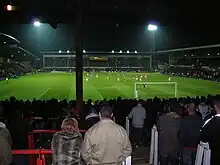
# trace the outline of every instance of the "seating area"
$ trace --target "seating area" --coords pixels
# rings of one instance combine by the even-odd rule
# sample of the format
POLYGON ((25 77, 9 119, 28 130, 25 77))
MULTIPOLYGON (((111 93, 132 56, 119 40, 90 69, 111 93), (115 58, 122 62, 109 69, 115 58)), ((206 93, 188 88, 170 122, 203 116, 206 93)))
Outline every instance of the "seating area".
POLYGON ((6 58, 1 61, 3 62, 0 62, 0 78, 6 77, 10 77, 17 76, 32 72, 33 70, 33 69, 29 63, 27 62, 22 62, 9 59, 6 58))

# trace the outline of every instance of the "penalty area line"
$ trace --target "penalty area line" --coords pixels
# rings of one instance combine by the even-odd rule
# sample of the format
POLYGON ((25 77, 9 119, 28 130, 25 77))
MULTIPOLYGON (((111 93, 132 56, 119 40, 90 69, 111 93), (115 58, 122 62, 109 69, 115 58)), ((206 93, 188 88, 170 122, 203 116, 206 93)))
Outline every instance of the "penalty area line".
POLYGON ((49 88, 48 88, 36 99, 39 99, 44 95, 51 89, 49 88))
POLYGON ((104 99, 102 95, 101 94, 100 92, 100 96, 102 100, 104 99))

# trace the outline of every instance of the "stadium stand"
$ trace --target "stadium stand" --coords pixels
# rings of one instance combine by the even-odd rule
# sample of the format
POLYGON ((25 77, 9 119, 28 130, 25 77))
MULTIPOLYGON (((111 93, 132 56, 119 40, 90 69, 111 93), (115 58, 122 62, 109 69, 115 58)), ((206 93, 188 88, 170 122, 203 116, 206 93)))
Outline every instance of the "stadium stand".
POLYGON ((187 51, 175 52, 174 53, 170 55, 168 54, 164 54, 160 59, 157 64, 159 69, 162 72, 167 74, 171 74, 179 76, 190 77, 201 79, 204 79, 216 81, 220 81, 220 64, 219 60, 220 56, 219 49, 215 48, 214 50, 210 48, 211 49, 200 50, 196 50, 191 52, 187 51))
MULTIPOLYGON (((84 70, 89 71, 93 70, 102 71, 150 71, 151 69, 152 57, 145 53, 131 53, 128 54, 126 53, 97 52, 88 52, 83 56, 83 60, 84 70)), ((63 53, 58 53, 58 51, 54 52, 55 51, 43 51, 43 66, 45 70, 71 70, 69 69, 74 70, 75 68, 75 52, 63 53)))

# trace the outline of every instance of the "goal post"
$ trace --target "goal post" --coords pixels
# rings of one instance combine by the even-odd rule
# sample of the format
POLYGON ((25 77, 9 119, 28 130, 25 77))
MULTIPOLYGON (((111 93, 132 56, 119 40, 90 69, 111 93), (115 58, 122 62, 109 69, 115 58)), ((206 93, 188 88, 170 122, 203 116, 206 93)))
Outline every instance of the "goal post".
POLYGON ((177 97, 177 82, 135 82, 134 85, 134 98, 137 98, 138 100, 139 95, 139 91, 137 89, 137 85, 146 85, 146 87, 149 85, 174 85, 174 97, 177 97))

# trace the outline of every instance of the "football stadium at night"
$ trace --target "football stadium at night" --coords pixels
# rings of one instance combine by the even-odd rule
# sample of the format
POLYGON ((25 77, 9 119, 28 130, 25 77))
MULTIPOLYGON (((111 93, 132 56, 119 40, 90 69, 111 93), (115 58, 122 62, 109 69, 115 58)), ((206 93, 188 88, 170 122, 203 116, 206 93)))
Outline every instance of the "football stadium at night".
POLYGON ((32 1, 0 0, 0 19, 1 23, 0 28, 0 165, 168 165, 220 165, 220 130, 220 37, 218 21, 219 13, 219 5, 208 1, 147 1, 141 0, 137 1, 65 0, 42 0, 32 1))

